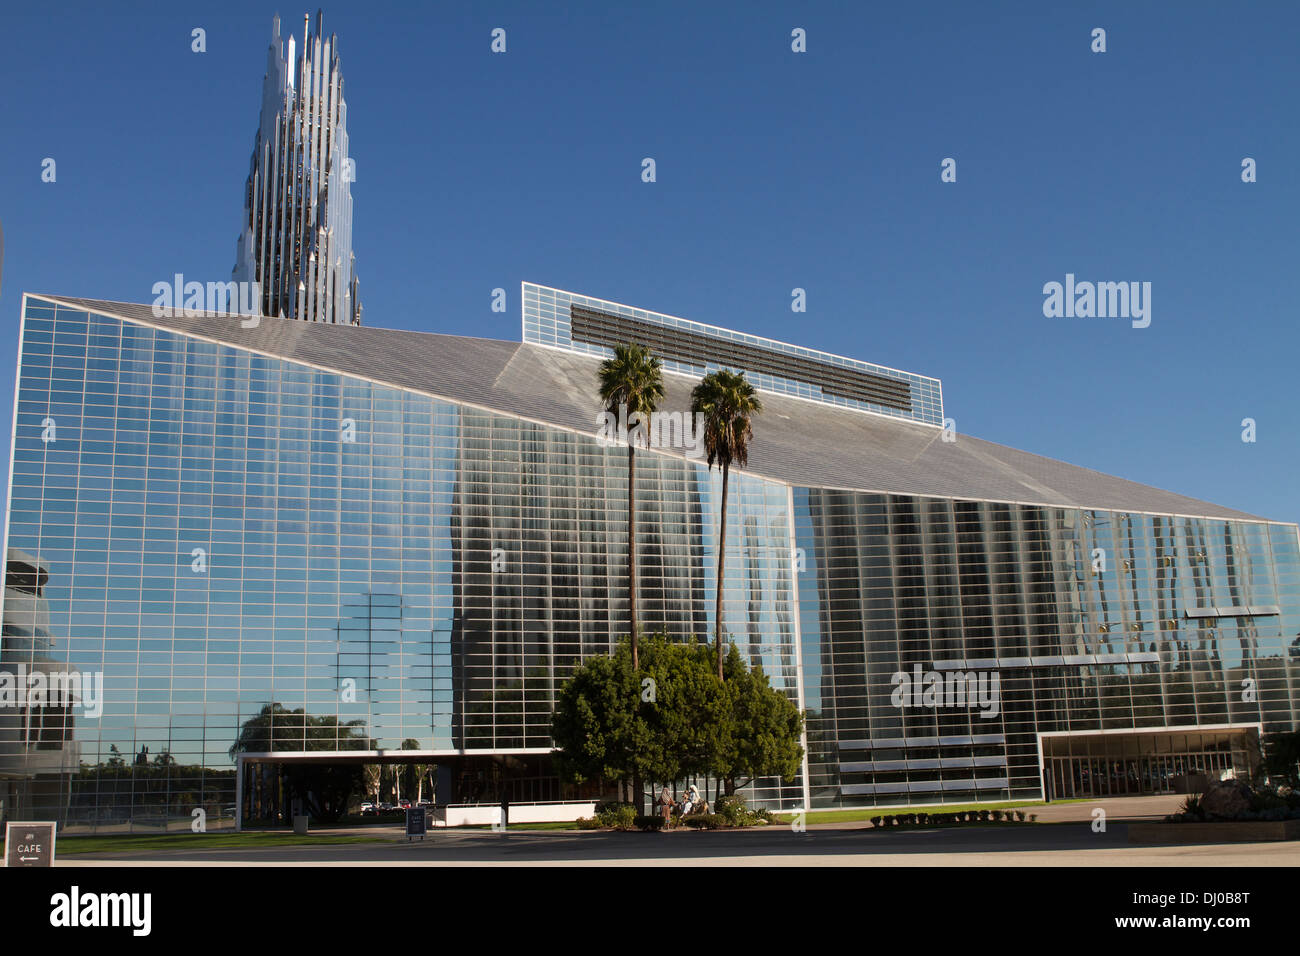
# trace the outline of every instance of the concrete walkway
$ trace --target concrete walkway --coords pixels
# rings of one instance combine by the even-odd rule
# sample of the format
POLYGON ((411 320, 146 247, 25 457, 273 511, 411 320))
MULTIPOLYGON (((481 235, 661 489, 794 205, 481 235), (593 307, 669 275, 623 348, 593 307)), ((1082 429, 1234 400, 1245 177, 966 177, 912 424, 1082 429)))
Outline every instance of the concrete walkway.
POLYGON ((1141 846, 1128 843, 1126 824, 1108 822, 1105 832, 1095 832, 1088 822, 1063 822, 1059 825, 976 825, 935 829, 879 830, 855 823, 854 828, 794 830, 786 825, 739 831, 675 831, 671 833, 622 833, 602 831, 530 831, 499 833, 488 830, 438 830, 422 842, 398 841, 360 844, 199 850, 153 851, 125 854, 89 854, 57 858, 56 866, 86 867, 152 865, 180 866, 323 865, 442 866, 471 865, 608 865, 631 864, 658 866, 716 865, 921 866, 1060 866, 1083 867, 1169 866, 1295 866, 1300 863, 1300 846, 1297 842, 1190 846, 1141 846))
POLYGON ((1079 803, 1057 803, 1026 809, 1037 814, 1039 822, 1059 822, 1092 821, 1095 808, 1104 809, 1108 822, 1129 821, 1153 822, 1177 811, 1187 795, 1164 794, 1160 795, 1103 798, 1079 803))

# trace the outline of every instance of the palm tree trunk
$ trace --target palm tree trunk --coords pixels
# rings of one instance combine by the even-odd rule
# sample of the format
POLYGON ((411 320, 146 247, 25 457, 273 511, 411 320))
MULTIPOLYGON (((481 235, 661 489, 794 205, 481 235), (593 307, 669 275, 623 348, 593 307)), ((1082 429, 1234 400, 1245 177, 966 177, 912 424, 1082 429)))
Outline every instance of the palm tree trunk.
POLYGON ((630 617, 630 636, 632 660, 634 671, 639 669, 638 638, 636 551, 635 474, 635 447, 629 439, 628 455, 628 590, 630 617))
POLYGON ((725 546, 729 466, 724 462, 722 466, 722 487, 720 529, 718 545, 718 563, 715 616, 718 675, 720 682, 724 680, 723 667, 724 658, 723 639, 723 587, 725 568, 725 546))
MULTIPOLYGON (((629 438, 628 453, 628 544, 630 632, 631 653, 634 672, 639 669, 639 638, 637 606, 635 483, 635 447, 629 438)), ((639 772, 634 772, 632 781, 633 801, 638 816, 644 813, 642 794, 644 789, 642 778, 639 772)), ((635 706, 640 707, 639 695, 635 706)))

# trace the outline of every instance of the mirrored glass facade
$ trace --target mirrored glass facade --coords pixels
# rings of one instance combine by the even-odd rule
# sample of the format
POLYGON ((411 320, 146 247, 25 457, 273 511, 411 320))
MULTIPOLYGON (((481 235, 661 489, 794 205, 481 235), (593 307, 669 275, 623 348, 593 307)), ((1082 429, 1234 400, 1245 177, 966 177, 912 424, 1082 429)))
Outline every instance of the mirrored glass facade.
MULTIPOLYGON (((1041 793, 1040 734, 1114 739, 1125 779, 1132 773, 1122 744, 1151 739, 1152 729, 1235 726, 1268 732, 1293 729, 1300 718, 1300 553, 1295 526, 798 488, 794 490, 796 538, 809 563, 798 584, 810 758, 809 776, 814 806, 859 806, 1036 797, 1041 793), (998 675, 998 707, 950 706, 894 696, 900 671, 912 678, 921 673, 998 675), (1198 617, 1205 608, 1217 608, 1224 616, 1198 617)), ((1187 773, 1206 761, 1187 760, 1187 773)))
MULTIPOLYGON (((147 326, 29 300, 23 333, 8 534, 8 546, 36 557, 43 571, 43 653, 104 677, 104 713, 74 719, 80 766, 63 787, 69 822, 90 824, 177 817, 208 806, 211 825, 235 801, 232 748, 249 721, 278 704, 269 733, 276 750, 550 751, 549 723, 557 688, 581 657, 606 653, 626 629, 626 450, 598 440, 147 326)), ((646 629, 703 635, 712 631, 718 474, 683 458, 643 454, 637 469, 641 619, 646 629)), ((744 652, 763 662, 776 685, 795 694, 797 656, 790 582, 788 488, 741 474, 731 480, 726 610, 744 652)), ((24 812, 21 774, 38 742, 16 738, 4 743, 17 774, 10 806, 24 812)), ((7 601, 4 667, 34 654, 9 624, 22 598, 7 601)), ((761 788, 778 805, 800 802, 799 781, 761 788)))
MULTIPOLYGON (((626 629, 626 449, 577 430, 271 355, 225 340, 28 296, 24 308, 7 532, 1 668, 102 677, 102 707, 23 706, 0 713, 0 794, 7 817, 56 817, 75 827, 187 828, 194 808, 205 809, 209 828, 233 825, 237 752, 417 751, 427 755, 517 755, 544 766, 555 692, 578 660, 607 652, 626 629)), ((1296 525, 826 489, 733 472, 729 497, 725 620, 731 639, 808 713, 806 770, 793 782, 756 781, 751 801, 783 809, 930 803, 1170 787, 1173 777, 1238 766, 1254 733, 1295 728, 1300 712, 1300 551, 1296 525), (899 696, 899 675, 997 676, 996 701, 952 706, 899 696)), ((719 476, 701 461, 650 450, 638 454, 638 564, 642 626, 680 636, 712 634, 719 476)))

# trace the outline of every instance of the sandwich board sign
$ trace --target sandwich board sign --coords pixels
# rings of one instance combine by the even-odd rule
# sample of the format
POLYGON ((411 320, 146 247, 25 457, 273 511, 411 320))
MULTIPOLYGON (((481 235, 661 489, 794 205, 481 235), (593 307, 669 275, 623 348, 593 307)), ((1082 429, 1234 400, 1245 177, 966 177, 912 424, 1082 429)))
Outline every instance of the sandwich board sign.
POLYGON ((54 861, 56 824, 52 822, 7 822, 6 830, 5 867, 51 867, 54 861))
POLYGON ((426 811, 424 807, 406 807, 406 833, 408 840, 414 836, 420 836, 422 840, 426 832, 426 811))

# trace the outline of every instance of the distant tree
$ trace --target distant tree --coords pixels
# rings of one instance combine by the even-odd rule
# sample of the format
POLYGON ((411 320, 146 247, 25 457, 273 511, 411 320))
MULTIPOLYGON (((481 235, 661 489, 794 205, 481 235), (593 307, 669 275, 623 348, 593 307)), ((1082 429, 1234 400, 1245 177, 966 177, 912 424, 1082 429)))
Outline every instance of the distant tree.
POLYGON ((362 787, 363 767, 355 764, 333 764, 292 762, 285 765, 284 774, 286 789, 291 798, 300 798, 312 818, 329 823, 336 822, 345 814, 351 795, 362 787))
POLYGON ((722 369, 705 376, 692 391, 692 413, 704 415, 704 443, 710 471, 716 462, 722 471, 717 569, 715 620, 716 634, 717 674, 719 681, 724 680, 724 624, 723 619, 727 501, 730 466, 734 463, 743 468, 747 463, 748 447, 752 437, 752 418, 762 411, 762 404, 752 384, 747 381, 744 374, 722 369))
POLYGON ((383 771, 385 767, 381 764, 364 764, 362 770, 364 792, 373 797, 373 802, 377 808, 381 800, 381 789, 384 775, 383 771))
MULTIPOLYGON (((401 782, 409 795, 415 793, 416 803, 421 799, 423 766, 412 763, 402 764, 400 770, 401 782)), ((401 746, 401 750, 416 750, 420 749, 419 741, 413 738, 403 739, 401 746)))
MULTIPOLYGON (((358 733, 365 723, 359 719, 342 723, 336 715, 310 715, 303 709, 290 710, 277 702, 266 705, 242 725, 239 736, 228 752, 233 759, 240 753, 259 753, 377 749, 377 742, 358 733)), ((364 774, 361 766, 285 761, 282 772, 287 793, 302 799, 312 816, 325 822, 337 821, 345 811, 349 796, 363 785, 364 774)))
POLYGON ((364 727, 364 720, 354 720, 344 723, 335 715, 310 715, 303 709, 290 710, 278 703, 264 705, 258 714, 244 722, 238 738, 228 751, 232 759, 240 752, 255 753, 262 752, 376 749, 375 741, 359 735, 359 728, 364 727))

